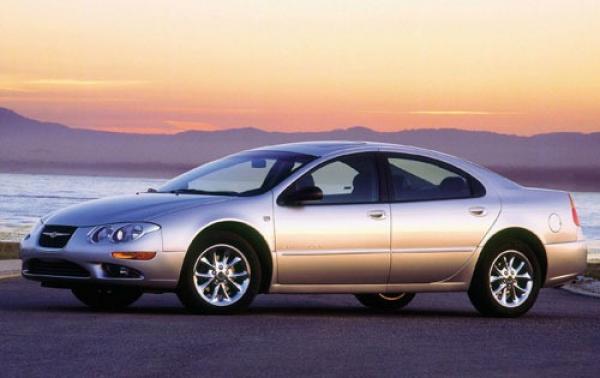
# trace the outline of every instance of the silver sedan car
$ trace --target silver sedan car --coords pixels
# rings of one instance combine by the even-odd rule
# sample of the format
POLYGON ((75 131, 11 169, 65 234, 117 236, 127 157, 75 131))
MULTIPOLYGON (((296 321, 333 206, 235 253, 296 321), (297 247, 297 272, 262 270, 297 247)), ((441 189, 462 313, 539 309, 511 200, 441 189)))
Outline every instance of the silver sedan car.
POLYGON ((44 287, 68 288, 85 304, 98 309, 116 309, 133 303, 145 292, 175 292, 188 310, 201 313, 230 313, 247 308, 257 293, 352 293, 363 305, 382 310, 396 310, 408 304, 417 292, 466 291, 476 309, 485 315, 511 317, 523 314, 532 307, 541 288, 563 284, 585 270, 587 252, 573 201, 567 192, 525 188, 478 165, 444 154, 414 147, 379 143, 334 141, 276 145, 237 153, 201 166, 171 180, 158 189, 132 195, 101 199, 69 207, 42 218, 21 244, 24 278, 40 281, 44 287))

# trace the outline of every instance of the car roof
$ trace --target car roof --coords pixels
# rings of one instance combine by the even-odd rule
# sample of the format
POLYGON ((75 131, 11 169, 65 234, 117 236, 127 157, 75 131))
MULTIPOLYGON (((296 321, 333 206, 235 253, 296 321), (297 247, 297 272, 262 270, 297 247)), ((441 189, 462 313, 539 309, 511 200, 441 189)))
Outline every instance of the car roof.
POLYGON ((274 145, 262 147, 254 150, 262 150, 285 151, 314 156, 321 158, 330 155, 334 155, 348 151, 364 152, 381 150, 384 151, 392 151, 400 153, 415 154, 444 161, 465 170, 479 179, 484 179, 487 183, 490 180, 503 187, 516 188, 518 184, 490 170, 470 161, 442 152, 414 146, 388 143, 363 141, 342 141, 333 140, 329 141, 312 141, 274 145))
POLYGON ((361 141, 349 141, 328 140, 324 141, 312 141, 293 143, 265 146, 257 149, 260 150, 270 150, 285 151, 316 156, 320 157, 345 151, 352 150, 375 151, 379 149, 389 149, 407 152, 430 151, 425 149, 413 146, 385 143, 361 141))
POLYGON ((340 151, 356 148, 357 147, 366 144, 365 142, 345 141, 309 141, 305 142, 291 143, 265 146, 257 149, 262 150, 272 150, 285 151, 316 156, 323 156, 340 151))

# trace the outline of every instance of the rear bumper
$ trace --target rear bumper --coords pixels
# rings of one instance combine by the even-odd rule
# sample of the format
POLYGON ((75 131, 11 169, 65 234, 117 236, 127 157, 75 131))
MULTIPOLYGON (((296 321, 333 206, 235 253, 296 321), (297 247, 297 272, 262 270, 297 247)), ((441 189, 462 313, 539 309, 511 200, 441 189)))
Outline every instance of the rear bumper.
POLYGON ((585 272, 587 265, 587 245, 585 241, 580 240, 573 242, 550 244, 545 245, 548 266, 546 278, 545 287, 557 286, 567 282, 579 275, 585 272))

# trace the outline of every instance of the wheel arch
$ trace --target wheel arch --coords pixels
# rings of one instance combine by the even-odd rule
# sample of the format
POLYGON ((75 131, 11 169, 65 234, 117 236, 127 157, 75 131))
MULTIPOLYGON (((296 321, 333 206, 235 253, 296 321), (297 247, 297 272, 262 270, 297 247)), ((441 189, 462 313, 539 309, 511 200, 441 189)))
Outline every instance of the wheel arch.
POLYGON ((531 231, 521 227, 508 227, 497 232, 486 241, 479 255, 475 269, 478 269, 481 260, 483 255, 492 248, 501 242, 509 240, 518 240, 527 244, 535 254, 542 270, 542 285, 545 283, 548 269, 548 262, 545 248, 539 237, 531 231))
POLYGON ((208 233, 215 231, 226 231, 235 233, 250 243, 258 255, 261 266, 262 273, 259 293, 266 293, 270 287, 273 270, 273 263, 269 246, 265 238, 257 229, 246 223, 235 220, 224 220, 210 224, 198 232, 190 244, 187 252, 208 233))

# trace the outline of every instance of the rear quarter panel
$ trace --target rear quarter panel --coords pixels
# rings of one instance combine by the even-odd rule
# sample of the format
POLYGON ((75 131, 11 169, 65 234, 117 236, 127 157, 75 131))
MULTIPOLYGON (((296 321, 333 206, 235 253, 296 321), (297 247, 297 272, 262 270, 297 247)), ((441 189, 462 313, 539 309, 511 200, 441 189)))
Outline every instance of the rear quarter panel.
MULTIPOLYGON (((540 240, 545 249, 547 264, 544 286, 556 286, 568 281, 584 271, 587 263, 587 250, 581 230, 573 221, 568 193, 559 191, 530 188, 519 188, 515 189, 502 191, 501 196, 503 203, 501 214, 481 245, 480 251, 490 238, 503 230, 511 228, 520 228, 528 230, 540 240), (560 229, 551 229, 550 224, 550 216, 558 216, 560 220, 560 229)), ((471 274, 475 267, 475 261, 471 267, 471 274)))
POLYGON ((580 236, 580 228, 575 225, 572 218, 568 192, 531 188, 503 189, 499 194, 502 202, 502 212, 487 236, 486 241, 498 232, 508 228, 518 227, 523 228, 535 234, 544 245, 577 241, 580 236), (554 213, 560 218, 560 230, 554 232, 550 227, 550 218, 554 213))

